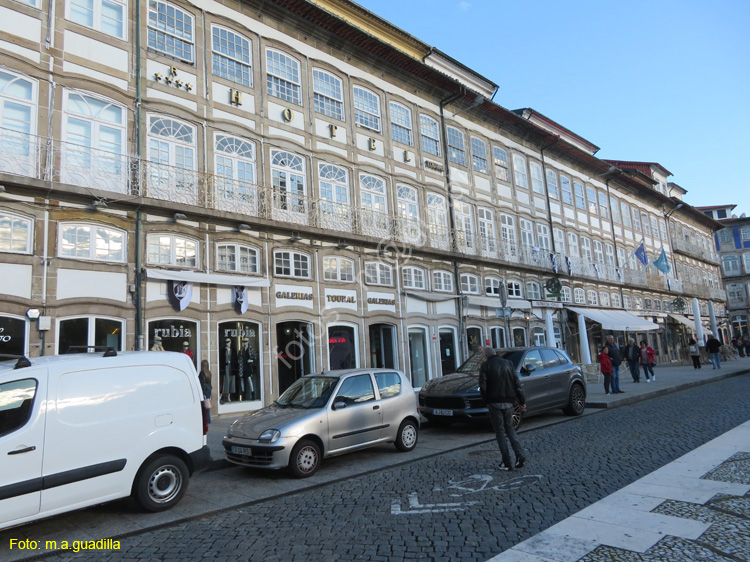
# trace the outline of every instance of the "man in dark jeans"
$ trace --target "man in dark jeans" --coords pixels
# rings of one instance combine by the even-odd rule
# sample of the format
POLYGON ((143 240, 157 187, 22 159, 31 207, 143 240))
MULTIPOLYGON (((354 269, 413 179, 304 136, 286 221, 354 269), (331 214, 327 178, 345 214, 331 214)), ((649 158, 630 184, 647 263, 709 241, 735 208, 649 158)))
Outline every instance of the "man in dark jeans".
POLYGON ((620 352, 620 348, 616 344, 614 335, 609 335, 607 338, 606 348, 607 346, 612 369, 612 394, 623 393, 625 392, 620 390, 619 379, 619 373, 622 360, 620 352))
POLYGON ((513 404, 517 401, 524 412, 526 408, 525 398, 519 378, 516 374, 513 363, 497 356, 493 348, 487 347, 483 352, 485 360, 480 367, 479 381, 480 393, 487 404, 490 418, 502 457, 501 469, 512 471, 514 466, 511 461, 506 436, 510 442, 516 457, 515 468, 522 468, 526 460, 523 449, 517 437, 512 420, 513 404))
POLYGON ((635 340, 629 337, 627 346, 623 347, 622 352, 622 356, 627 362, 634 382, 639 383, 640 381, 640 348, 635 344, 635 340))

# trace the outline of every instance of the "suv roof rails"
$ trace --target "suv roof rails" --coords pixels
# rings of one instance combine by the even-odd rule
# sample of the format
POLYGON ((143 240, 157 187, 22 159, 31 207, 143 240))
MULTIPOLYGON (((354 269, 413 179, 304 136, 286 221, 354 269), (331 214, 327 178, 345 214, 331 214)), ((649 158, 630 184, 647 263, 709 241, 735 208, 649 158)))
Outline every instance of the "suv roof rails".
POLYGON ((88 350, 94 350, 95 352, 104 351, 103 357, 112 357, 117 356, 117 352, 114 347, 110 346, 69 346, 67 352, 72 353, 88 352, 88 350))
POLYGON ((17 369, 29 367, 32 365, 29 359, 23 355, 7 354, 0 354, 0 360, 6 359, 17 359, 16 365, 15 365, 14 369, 17 369))

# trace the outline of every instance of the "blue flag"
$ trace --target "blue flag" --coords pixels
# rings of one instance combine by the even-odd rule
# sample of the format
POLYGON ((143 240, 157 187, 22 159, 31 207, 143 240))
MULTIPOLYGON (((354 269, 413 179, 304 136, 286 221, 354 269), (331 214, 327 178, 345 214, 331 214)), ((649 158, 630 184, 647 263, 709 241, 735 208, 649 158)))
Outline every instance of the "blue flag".
POLYGON ((661 253, 659 257, 653 262, 654 267, 655 267, 666 276, 670 272, 670 268, 664 248, 662 247, 661 253))
POLYGON ((644 266, 648 266, 648 260, 645 249, 643 240, 637 248, 634 253, 638 259, 644 266))

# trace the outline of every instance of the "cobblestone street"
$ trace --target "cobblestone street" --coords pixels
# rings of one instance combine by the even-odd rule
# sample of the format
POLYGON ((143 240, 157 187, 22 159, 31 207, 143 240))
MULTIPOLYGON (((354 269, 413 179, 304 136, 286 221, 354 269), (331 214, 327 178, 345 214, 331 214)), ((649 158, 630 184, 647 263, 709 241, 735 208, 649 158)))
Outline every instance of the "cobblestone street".
MULTIPOLYGON (((529 459, 526 468, 509 474, 498 470, 499 459, 494 442, 330 484, 153 531, 120 538, 122 550, 103 553, 58 553, 47 556, 46 560, 194 560, 323 561, 356 560, 384 561, 421 559, 438 561, 461 560, 484 561, 532 536, 749 419, 746 397, 750 394, 750 376, 744 375, 520 434, 529 459)), ((722 503, 720 497, 708 507, 685 506, 679 502, 666 502, 658 508, 667 514, 691 511, 690 518, 721 521, 704 540, 687 546, 666 537, 652 557, 628 557, 627 553, 601 548, 589 554, 588 562, 604 560, 696 560, 727 543, 726 533, 747 536, 747 502, 722 503), (685 552, 685 558, 675 558, 675 552, 685 552)), ((747 559, 747 545, 739 546, 727 560, 747 559)), ((719 467, 731 477, 732 462, 719 467)), ((745 457, 738 457, 736 465, 746 466, 745 457)))

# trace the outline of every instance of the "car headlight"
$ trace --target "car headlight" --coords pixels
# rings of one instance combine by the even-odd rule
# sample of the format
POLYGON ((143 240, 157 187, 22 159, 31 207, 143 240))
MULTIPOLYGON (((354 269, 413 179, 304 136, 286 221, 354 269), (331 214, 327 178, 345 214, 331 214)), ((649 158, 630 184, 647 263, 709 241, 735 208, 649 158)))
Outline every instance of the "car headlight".
POLYGON ((281 433, 278 429, 269 429, 260 434, 259 441, 263 443, 273 443, 277 441, 280 437, 281 433))
POLYGON ((230 437, 234 436, 235 435, 234 428, 237 423, 237 420, 230 425, 227 431, 227 436, 230 437))

